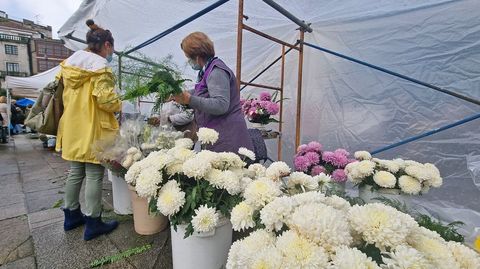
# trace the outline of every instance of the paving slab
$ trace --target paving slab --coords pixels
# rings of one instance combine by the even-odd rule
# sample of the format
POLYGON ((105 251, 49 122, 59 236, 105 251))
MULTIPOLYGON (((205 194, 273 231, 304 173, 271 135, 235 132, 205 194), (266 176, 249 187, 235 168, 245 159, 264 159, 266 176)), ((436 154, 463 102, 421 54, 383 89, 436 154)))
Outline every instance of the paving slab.
POLYGON ((34 192, 26 193, 26 200, 27 208, 29 213, 41 211, 42 210, 51 209, 52 207, 58 200, 63 199, 64 194, 63 193, 63 187, 58 187, 49 189, 45 190, 42 190, 34 192))
POLYGON ((45 226, 57 223, 63 223, 64 218, 64 214, 60 208, 54 208, 46 210, 45 210, 29 214, 28 215, 28 221, 30 229, 31 230, 41 228, 45 226))
POLYGON ((1 266, 0 265, 0 269, 35 269, 36 267, 35 260, 34 256, 29 256, 6 264, 1 266))
POLYGON ((8 219, 18 217, 27 214, 27 211, 24 199, 19 199, 22 200, 15 203, 7 204, 9 205, 0 206, 0 220, 6 220, 8 219))
POLYGON ((21 217, 12 218, 0 221, 0 265, 6 264, 34 254, 34 250, 26 216, 19 216, 21 217))
MULTIPOLYGON (((83 241, 83 228, 81 227, 68 232, 64 232, 62 222, 52 224, 32 230, 32 235, 35 247, 35 251, 38 269, 67 268, 71 269, 82 268, 87 268, 91 262, 102 257, 111 255, 118 254, 119 250, 114 245, 106 236, 101 236, 95 239, 88 241, 83 241)), ((114 265, 102 267, 103 268, 135 268, 126 261, 120 261, 114 265)))
POLYGON ((168 229, 158 234, 146 236, 139 235, 135 233, 132 221, 120 223, 118 229, 117 227, 118 232, 108 235, 109 239, 114 243, 116 247, 123 251, 135 247, 140 247, 150 243, 153 247, 146 252, 129 257, 128 259, 136 268, 149 269, 157 268, 166 269, 172 268, 171 246, 170 239, 170 230, 168 229))

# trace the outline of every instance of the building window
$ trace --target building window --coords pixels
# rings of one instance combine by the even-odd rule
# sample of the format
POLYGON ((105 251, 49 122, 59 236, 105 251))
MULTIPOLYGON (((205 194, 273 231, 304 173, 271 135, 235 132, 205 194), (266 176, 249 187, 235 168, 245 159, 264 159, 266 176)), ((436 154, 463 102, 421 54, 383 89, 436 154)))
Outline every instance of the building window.
POLYGON ((5 45, 5 53, 7 54, 14 55, 18 55, 18 47, 14 45, 5 45))
POLYGON ((6 63, 7 73, 12 72, 20 72, 19 64, 17 63, 10 63, 8 62, 6 63))

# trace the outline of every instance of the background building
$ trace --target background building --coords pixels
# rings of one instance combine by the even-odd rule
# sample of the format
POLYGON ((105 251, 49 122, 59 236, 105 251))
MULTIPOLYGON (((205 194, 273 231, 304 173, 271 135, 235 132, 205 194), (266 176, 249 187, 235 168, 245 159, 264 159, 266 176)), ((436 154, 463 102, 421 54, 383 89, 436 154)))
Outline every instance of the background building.
POLYGON ((45 71, 54 67, 66 58, 70 56, 73 52, 65 47, 62 41, 57 39, 52 39, 52 27, 38 24, 30 20, 24 19, 21 21, 10 18, 5 12, 0 10, 0 86, 4 84, 5 76, 17 76, 24 77, 34 75, 45 71))

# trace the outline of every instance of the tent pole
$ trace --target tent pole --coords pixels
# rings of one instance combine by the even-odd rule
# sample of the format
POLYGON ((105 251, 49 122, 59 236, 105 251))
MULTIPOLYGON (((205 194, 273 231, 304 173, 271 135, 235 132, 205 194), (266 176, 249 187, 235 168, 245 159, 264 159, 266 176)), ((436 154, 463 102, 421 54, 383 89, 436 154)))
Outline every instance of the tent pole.
POLYGON ((297 99, 296 112, 296 125, 295 146, 295 150, 300 145, 301 127, 301 119, 302 93, 303 71, 303 55, 304 49, 303 45, 304 39, 304 35, 305 31, 302 29, 300 29, 300 38, 299 51, 298 74, 297 99))
POLYGON ((240 91, 241 83, 241 74, 242 56, 242 52, 243 30, 243 21, 244 13, 243 15, 244 9, 244 0, 239 0, 238 14, 237 23, 237 53, 236 66, 236 70, 237 86, 239 91, 240 91))
POLYGON ((281 60, 282 58, 281 65, 281 71, 280 100, 279 131, 279 135, 277 143, 277 159, 279 162, 282 158, 282 140, 283 120, 283 108, 284 88, 285 68, 285 60, 286 54, 285 47, 286 46, 282 45, 282 51, 281 60))

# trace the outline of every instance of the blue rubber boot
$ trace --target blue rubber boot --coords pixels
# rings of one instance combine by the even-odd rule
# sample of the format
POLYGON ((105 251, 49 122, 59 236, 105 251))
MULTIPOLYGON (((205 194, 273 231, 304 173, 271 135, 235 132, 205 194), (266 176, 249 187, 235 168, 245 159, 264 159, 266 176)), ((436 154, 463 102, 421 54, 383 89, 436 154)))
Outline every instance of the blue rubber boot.
POLYGON ((64 212, 65 217, 64 224, 64 230, 67 231, 74 229, 86 223, 85 222, 84 216, 81 211, 80 207, 74 210, 71 210, 63 208, 62 209, 64 212))
POLYGON ((116 221, 111 221, 104 223, 101 219, 101 217, 92 218, 92 217, 85 216, 86 225, 84 235, 84 240, 88 241, 89 240, 93 239, 101 235, 110 233, 112 231, 118 227, 118 222, 116 221))

